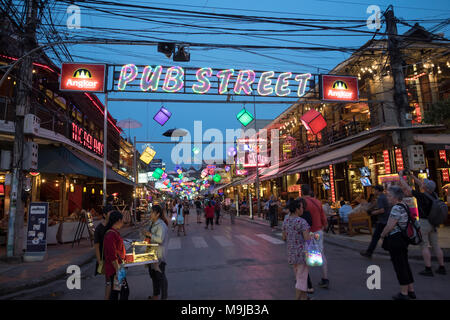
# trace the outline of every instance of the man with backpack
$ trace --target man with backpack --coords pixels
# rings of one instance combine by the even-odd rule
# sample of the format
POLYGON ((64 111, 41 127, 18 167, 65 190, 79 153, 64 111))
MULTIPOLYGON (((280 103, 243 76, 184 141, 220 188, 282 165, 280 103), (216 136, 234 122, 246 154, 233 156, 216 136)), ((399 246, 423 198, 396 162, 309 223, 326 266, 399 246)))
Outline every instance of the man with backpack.
POLYGON ((418 274, 425 276, 434 276, 431 266, 431 256, 430 247, 432 247, 437 257, 440 267, 434 271, 439 274, 446 275, 446 270, 444 264, 444 259, 443 252, 438 243, 438 233, 437 229, 446 219, 448 210, 444 202, 441 201, 435 193, 436 185, 434 181, 427 179, 421 180, 411 174, 412 179, 419 185, 421 191, 413 190, 406 182, 403 178, 404 172, 400 170, 399 174, 400 178, 400 183, 407 196, 414 196, 417 200, 419 212, 419 220, 421 232, 424 241, 421 244, 422 250, 422 254, 425 264, 425 269, 418 274))

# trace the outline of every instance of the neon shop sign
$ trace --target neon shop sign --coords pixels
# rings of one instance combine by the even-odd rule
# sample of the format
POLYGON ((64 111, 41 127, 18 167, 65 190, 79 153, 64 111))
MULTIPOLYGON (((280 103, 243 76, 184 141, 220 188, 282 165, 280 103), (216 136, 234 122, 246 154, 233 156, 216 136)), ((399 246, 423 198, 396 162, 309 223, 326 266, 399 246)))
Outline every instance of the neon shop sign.
POLYGON ((103 143, 98 140, 95 138, 90 134, 82 127, 72 122, 72 140, 82 146, 91 151, 92 151, 101 156, 103 155, 103 143))
POLYGON ((183 68, 179 66, 166 67, 160 66, 137 66, 133 64, 122 65, 120 71, 115 71, 114 88, 118 91, 156 92, 175 93, 213 94, 226 95, 230 94, 241 95, 275 96, 282 97, 289 96, 296 97, 302 97, 310 87, 309 80, 314 77, 311 73, 299 74, 295 74, 291 72, 285 72, 244 70, 201 68, 196 69, 190 68, 183 68))

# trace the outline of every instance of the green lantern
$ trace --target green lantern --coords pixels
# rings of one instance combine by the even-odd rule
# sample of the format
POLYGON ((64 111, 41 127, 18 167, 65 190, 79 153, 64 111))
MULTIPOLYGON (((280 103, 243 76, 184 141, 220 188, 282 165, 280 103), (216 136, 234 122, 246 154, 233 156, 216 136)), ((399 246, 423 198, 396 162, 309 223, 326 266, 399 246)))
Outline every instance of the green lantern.
POLYGON ((162 169, 158 168, 153 172, 152 177, 156 179, 160 179, 161 177, 164 173, 164 171, 162 169))
POLYGON ((245 109, 245 106, 236 116, 240 123, 245 127, 252 122, 254 118, 252 114, 245 109))
POLYGON ((219 174, 215 174, 213 178, 213 179, 216 183, 220 182, 222 178, 219 174))

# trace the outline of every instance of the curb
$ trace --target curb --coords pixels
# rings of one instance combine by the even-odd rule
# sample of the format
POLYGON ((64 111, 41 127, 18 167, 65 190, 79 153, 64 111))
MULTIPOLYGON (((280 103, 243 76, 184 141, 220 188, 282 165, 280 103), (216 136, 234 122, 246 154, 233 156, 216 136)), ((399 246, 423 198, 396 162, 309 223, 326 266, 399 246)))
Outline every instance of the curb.
MULTIPOLYGON (((38 279, 26 280, 16 282, 11 284, 6 287, 2 285, 0 292, 0 297, 16 293, 26 290, 46 285, 54 281, 58 280, 67 275, 66 270, 66 266, 62 266, 47 273, 38 279)), ((91 252, 78 257, 74 260, 72 264, 77 265, 81 267, 89 263, 93 259, 95 258, 95 252, 91 252)), ((122 237, 125 237, 139 228, 134 227, 122 235, 122 237)))
MULTIPOLYGON (((350 249, 354 251, 360 252, 367 248, 368 243, 362 242, 359 243, 355 240, 351 239, 347 239, 349 243, 343 243, 346 239, 332 239, 334 238, 331 234, 324 238, 324 242, 328 244, 343 248, 350 249)), ((235 217, 243 221, 244 221, 265 226, 270 227, 270 225, 258 220, 252 220, 246 217, 235 217)), ((444 255, 444 262, 450 262, 450 249, 446 248, 442 248, 444 255)), ((381 251, 380 249, 376 249, 373 255, 378 255, 388 257, 390 257, 389 253, 385 251, 381 251)), ((415 252, 412 256, 410 251, 409 259, 417 260, 419 261, 423 261, 423 258, 421 254, 417 255, 415 252)), ((432 254, 432 260, 434 263, 438 259, 432 254)), ((276 229, 281 231, 281 227, 277 226, 276 229)))

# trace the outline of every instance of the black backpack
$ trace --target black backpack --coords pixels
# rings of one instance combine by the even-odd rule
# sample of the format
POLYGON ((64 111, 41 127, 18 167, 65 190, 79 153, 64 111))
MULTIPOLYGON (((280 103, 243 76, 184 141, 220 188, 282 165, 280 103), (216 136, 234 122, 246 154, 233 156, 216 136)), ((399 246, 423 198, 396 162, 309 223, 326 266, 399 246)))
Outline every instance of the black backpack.
POLYGON ((441 200, 438 198, 434 198, 425 192, 424 194, 432 203, 430 211, 427 218, 430 224, 434 226, 440 226, 438 225, 445 223, 443 222, 447 219, 448 213, 448 208, 446 204, 441 200))

